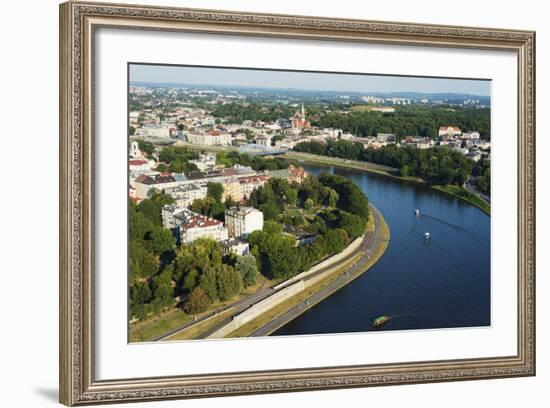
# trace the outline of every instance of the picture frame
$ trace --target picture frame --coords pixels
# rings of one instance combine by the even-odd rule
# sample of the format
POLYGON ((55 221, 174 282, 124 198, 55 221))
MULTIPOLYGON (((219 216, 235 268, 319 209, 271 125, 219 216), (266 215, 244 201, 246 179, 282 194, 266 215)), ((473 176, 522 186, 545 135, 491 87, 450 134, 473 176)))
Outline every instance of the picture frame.
POLYGON ((60 402, 70 406, 96 403, 123 402, 327 389, 527 376, 535 375, 535 35, 532 31, 430 25, 237 12, 69 1, 60 5, 60 254, 60 317, 60 402), (95 72, 96 34, 100 28, 119 30, 136 30, 142 33, 196 33, 248 38, 291 39, 309 41, 321 40, 337 44, 365 44, 429 47, 456 50, 500 51, 512 53, 517 57, 517 197, 512 201, 517 201, 517 352, 512 355, 437 360, 345 365, 246 371, 230 371, 179 375, 97 379, 96 317, 96 260, 95 199, 101 185, 97 185, 95 72))

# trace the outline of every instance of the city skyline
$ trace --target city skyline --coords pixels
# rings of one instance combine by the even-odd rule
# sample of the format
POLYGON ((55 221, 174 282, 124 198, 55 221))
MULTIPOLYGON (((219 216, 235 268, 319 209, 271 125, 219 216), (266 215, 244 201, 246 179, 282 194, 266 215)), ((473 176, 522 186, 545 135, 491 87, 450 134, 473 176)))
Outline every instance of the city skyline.
POLYGON ((491 89, 491 81, 486 79, 463 79, 363 74, 355 74, 269 70, 244 68, 200 67, 146 64, 129 64, 129 77, 130 83, 180 84, 185 85, 221 87, 259 88, 270 89, 339 92, 372 93, 405 93, 409 92, 430 94, 451 93, 485 97, 490 97, 491 89), (223 71, 223 76, 218 73, 214 75, 214 71, 223 71))

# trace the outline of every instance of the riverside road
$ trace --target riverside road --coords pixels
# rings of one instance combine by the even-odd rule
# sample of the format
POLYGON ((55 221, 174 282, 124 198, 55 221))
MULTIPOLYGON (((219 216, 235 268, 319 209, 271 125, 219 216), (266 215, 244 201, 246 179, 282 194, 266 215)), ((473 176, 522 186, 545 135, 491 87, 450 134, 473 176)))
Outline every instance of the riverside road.
MULTIPOLYGON (((323 289, 315 293, 306 300, 293 307, 283 314, 272 320, 267 324, 254 331, 251 335, 255 337, 268 335, 297 317, 338 290, 366 271, 366 264, 374 250, 376 250, 381 243, 382 239, 381 232, 381 216, 377 209, 371 205, 371 209, 375 222, 375 230, 367 232, 363 242, 357 251, 363 251, 364 255, 361 259, 352 265, 346 272, 330 283, 323 289)), ((335 269, 338 266, 334 265, 329 268, 335 269)), ((313 278, 309 277, 306 280, 313 278)))

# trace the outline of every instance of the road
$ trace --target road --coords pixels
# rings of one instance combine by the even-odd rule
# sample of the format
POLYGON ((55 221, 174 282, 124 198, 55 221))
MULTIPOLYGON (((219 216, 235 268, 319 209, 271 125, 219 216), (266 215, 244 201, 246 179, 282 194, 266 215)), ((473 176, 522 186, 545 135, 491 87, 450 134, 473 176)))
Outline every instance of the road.
POLYGON ((490 204, 491 200, 490 196, 478 190, 474 183, 475 183, 475 179, 474 178, 470 176, 467 181, 464 185, 465 188, 472 193, 476 195, 490 204))
MULTIPOLYGON (((359 276, 366 271, 365 265, 368 261, 372 253, 382 241, 381 231, 381 216, 377 209, 371 206, 375 221, 375 231, 369 231, 366 236, 360 248, 366 254, 362 258, 350 267, 350 269, 333 281, 327 286, 314 294, 306 300, 295 306, 280 316, 272 320, 267 324, 254 331, 251 335, 255 337, 268 335, 297 317, 359 276)), ((309 276, 306 280, 311 279, 309 276)))
POLYGON ((232 316, 246 309, 251 305, 260 301, 271 295, 274 291, 270 288, 266 288, 264 289, 260 289, 259 291, 240 299, 237 301, 220 308, 196 320, 192 320, 169 331, 158 337, 153 339, 152 341, 161 341, 173 336, 182 331, 202 322, 227 310, 233 308, 234 310, 231 316, 232 316))
MULTIPOLYGON (((360 252, 368 252, 371 247, 368 243, 372 241, 376 243, 376 234, 378 234, 378 228, 375 228, 375 231, 370 231, 366 232, 363 242, 357 249, 356 251, 345 258, 320 269, 308 276, 305 280, 311 279, 330 270, 337 268, 347 263, 349 259, 353 257, 360 252)), ((237 314, 256 303, 264 299, 277 291, 271 289, 269 293, 261 298, 246 302, 249 305, 232 314, 222 321, 200 335, 196 338, 204 339, 227 324, 232 320, 233 316, 237 314)), ((377 210, 372 210, 375 218, 375 226, 379 225, 380 221, 380 216, 377 210)), ((281 290, 287 286, 283 286, 278 289, 281 290)))
MULTIPOLYGON (((233 317, 257 303, 277 292, 272 288, 264 288, 255 293, 242 298, 235 302, 227 305, 199 319, 188 322, 173 329, 152 340, 159 341, 166 340, 180 332, 187 329, 231 308, 233 309, 227 317, 196 337, 198 339, 204 339, 230 322, 233 317)), ((371 206, 373 214, 375 218, 375 231, 370 231, 366 232, 363 242, 354 253, 350 254, 349 257, 340 260, 313 273, 305 279, 308 280, 335 268, 342 266, 344 264, 358 252, 367 252, 374 246, 368 243, 376 242, 379 232, 380 216, 377 210, 371 206)), ((281 287, 277 290, 281 290, 285 287, 281 287)))

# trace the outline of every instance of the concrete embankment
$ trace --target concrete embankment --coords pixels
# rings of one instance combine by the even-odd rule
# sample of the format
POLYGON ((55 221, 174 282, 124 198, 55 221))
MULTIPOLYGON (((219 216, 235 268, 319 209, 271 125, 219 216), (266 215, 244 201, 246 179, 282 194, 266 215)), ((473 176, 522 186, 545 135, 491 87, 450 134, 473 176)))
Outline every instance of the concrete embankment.
POLYGON ((293 283, 306 278, 316 273, 322 269, 330 266, 348 257, 357 250, 364 240, 364 235, 355 239, 346 249, 339 253, 333 256, 328 258, 321 262, 315 265, 311 268, 275 286, 274 289, 277 290, 292 284, 293 283))
MULTIPOLYGON (((309 270, 298 275, 274 287, 274 294, 234 316, 232 320, 211 334, 206 338, 218 338, 225 337, 253 321, 257 321, 261 316, 287 301, 293 302, 296 296, 307 289, 312 288, 332 275, 342 273, 342 268, 347 268, 353 262, 353 269, 359 270, 344 277, 338 282, 332 282, 331 287, 323 288, 321 293, 314 293, 307 304, 314 304, 340 288, 357 276, 365 271, 380 258, 385 251, 389 237, 389 230, 378 211, 373 207, 375 219, 375 230, 369 232, 353 241, 344 251, 318 264, 309 270), (374 250, 373 257, 369 255, 370 250, 374 250), (363 261, 354 261, 358 256, 363 261), (361 266, 366 267, 361 270, 361 266)), ((319 288, 315 287, 313 291, 317 292, 319 288)))
POLYGON ((259 302, 248 309, 234 316, 232 320, 228 323, 206 337, 208 338, 221 338, 226 336, 230 333, 256 318, 260 315, 305 289, 305 285, 303 280, 299 280, 299 281, 278 291, 271 296, 259 302))

